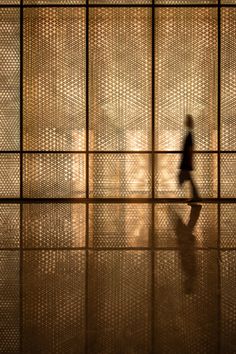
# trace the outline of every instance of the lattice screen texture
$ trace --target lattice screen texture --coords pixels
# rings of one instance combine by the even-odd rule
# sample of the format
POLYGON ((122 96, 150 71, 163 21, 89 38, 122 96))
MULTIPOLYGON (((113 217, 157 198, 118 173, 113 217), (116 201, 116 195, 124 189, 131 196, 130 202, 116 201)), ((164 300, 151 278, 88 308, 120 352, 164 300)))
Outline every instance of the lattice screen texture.
MULTIPOLYGON (((190 183, 186 181, 182 188, 179 186, 178 177, 180 162, 180 154, 172 154, 156 154, 156 158, 155 167, 156 170, 155 175, 155 189, 156 197, 191 197, 190 183)), ((192 174, 197 187, 201 198, 205 197, 206 198, 217 197, 217 154, 194 154, 194 170, 192 174)))
POLYGON ((202 4, 217 4, 218 2, 218 0, 155 0, 155 3, 158 4, 172 5, 175 4, 183 5, 202 4))
POLYGON ((116 247, 148 247, 149 243, 149 237, 151 230, 151 205, 145 204, 90 204, 89 209, 89 218, 90 232, 89 237, 90 245, 94 247, 105 247, 109 248, 116 247))
POLYGON ((64 247, 81 247, 85 246, 85 227, 86 229, 85 212, 86 208, 84 204, 69 204, 60 203, 56 204, 24 204, 23 209, 23 231, 24 247, 52 247, 57 248, 64 247))
POLYGON ((89 3, 92 4, 128 4, 126 5, 133 4, 152 4, 152 0, 89 0, 89 3))
POLYGON ((19 352, 20 339, 19 320, 19 255, 19 251, 0 251, 0 315, 1 313, 0 320, 1 335, 0 346, 0 352, 5 353, 18 354, 19 352))
POLYGON ((216 149, 217 145, 217 75, 216 71, 217 67, 217 14, 216 9, 204 8, 162 8, 156 10, 156 61, 155 65, 156 85, 156 92, 155 96, 156 108, 156 120, 155 118, 156 129, 155 136, 156 150, 181 150, 184 127, 184 120, 187 113, 192 114, 195 119, 195 150, 207 150, 216 149))
POLYGON ((86 3, 86 0, 23 0, 23 1, 25 5, 30 4, 34 4, 38 5, 42 4, 50 5, 54 4, 63 5, 84 4, 86 3))
POLYGON ((14 4, 19 5, 20 4, 20 0, 0 0, 0 5, 16 5, 14 4))
POLYGON ((217 255, 216 251, 196 251, 189 245, 182 244, 180 251, 157 251, 155 259, 155 302, 156 306, 155 315, 155 341, 156 347, 160 353, 173 353, 173 347, 176 354, 189 353, 217 353, 217 316, 218 312, 216 292, 217 290, 217 255))
POLYGON ((221 49, 221 96, 221 150, 236 150, 236 118, 235 114, 236 106, 235 100, 236 84, 236 51, 235 47, 236 25, 236 9, 232 8, 223 8, 221 11, 222 15, 222 19, 221 24, 222 28, 221 49))
POLYGON ((234 0, 221 0, 221 4, 236 4, 236 1, 234 0))
POLYGON ((24 154, 23 186, 24 192, 24 197, 39 198, 54 198, 59 197, 63 198, 72 197, 85 197, 85 154, 54 154, 24 154))
POLYGON ((236 307, 236 290, 235 286, 236 280, 235 264, 236 260, 236 251, 225 251, 221 253, 221 314, 222 332, 221 337, 221 341, 222 353, 234 353, 236 345, 235 329, 236 307))
POLYGON ((24 251, 23 276, 23 347, 24 353, 30 353, 35 352, 35 347, 38 353, 84 353, 85 306, 85 251, 24 251))
POLYGON ((221 154, 221 166, 220 164, 221 170, 221 197, 224 197, 235 198, 236 192, 236 154, 221 154))
POLYGON ((10 8, 6 9, 1 8, 0 11, 0 76, 0 108, 1 106, 0 114, 0 150, 19 150, 20 141, 19 108, 19 97, 20 93, 19 86, 20 49, 20 38, 19 15, 19 10, 10 8))
POLYGON ((151 298, 151 289, 150 285, 151 275, 151 255, 146 251, 94 251, 90 252, 89 263, 89 342, 89 353, 130 353, 141 354, 150 352, 151 320, 150 304, 151 298))
POLYGON ((188 243, 188 234, 194 235, 193 244, 194 247, 216 247, 217 243, 217 227, 218 223, 217 214, 217 204, 202 204, 200 208, 194 205, 190 206, 185 204, 156 204, 155 209, 155 243, 156 247, 179 247, 179 243, 176 235, 179 228, 182 227, 183 234, 183 242, 188 243), (184 238, 185 234, 187 238, 184 238))
POLYGON ((24 136, 24 150, 66 151, 85 150, 85 117, 86 113, 85 102, 85 9, 79 8, 40 8, 36 9, 25 9, 24 14, 24 136))
POLYGON ((122 8, 118 9, 106 8, 90 9, 90 34, 89 39, 90 47, 90 73, 91 77, 90 84, 90 150, 111 150, 116 151, 139 150, 151 150, 151 26, 151 9, 122 8))
POLYGON ((236 248, 236 241, 235 237, 236 233, 236 224, 235 220, 236 210, 236 205, 234 204, 221 204, 220 209, 220 214, 221 218, 220 220, 221 234, 220 232, 221 238, 221 247, 234 248, 236 248))
POLYGON ((0 154, 0 197, 3 198, 18 198, 20 193, 20 159, 18 154, 10 154, 4 153, 6 154, 0 154))
POLYGON ((14 248, 19 247, 20 235, 20 205, 18 204, 0 204, 0 248, 14 248))
POLYGON ((89 166, 90 170, 89 174, 90 182, 90 197, 96 197, 150 197, 151 193, 151 157, 147 154, 95 154, 90 156, 89 166))

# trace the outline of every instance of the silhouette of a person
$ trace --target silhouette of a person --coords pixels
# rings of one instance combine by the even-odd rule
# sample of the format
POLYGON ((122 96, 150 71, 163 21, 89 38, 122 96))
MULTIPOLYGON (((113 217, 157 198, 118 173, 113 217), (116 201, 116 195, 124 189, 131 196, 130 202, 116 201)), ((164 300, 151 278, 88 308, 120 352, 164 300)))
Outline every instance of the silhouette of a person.
POLYGON ((200 199, 199 196, 196 186, 193 180, 192 174, 193 166, 193 139, 192 132, 194 125, 192 116, 189 113, 187 116, 186 114, 186 119, 185 124, 188 129, 188 132, 185 138, 184 144, 183 147, 182 157, 180 166, 179 181, 180 186, 182 186, 185 181, 190 181, 191 186, 192 190, 192 197, 191 201, 196 201, 200 199))

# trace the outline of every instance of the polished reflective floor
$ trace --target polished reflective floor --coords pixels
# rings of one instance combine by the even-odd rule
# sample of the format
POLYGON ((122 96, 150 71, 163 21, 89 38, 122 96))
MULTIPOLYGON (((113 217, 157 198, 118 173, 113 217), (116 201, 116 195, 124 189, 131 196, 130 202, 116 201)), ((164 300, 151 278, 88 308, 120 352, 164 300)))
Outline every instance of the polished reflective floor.
POLYGON ((23 204, 22 212, 18 204, 2 204, 0 208, 1 236, 1 314, 1 353, 20 353, 37 353, 113 353, 117 354, 174 353, 236 353, 236 269, 235 265, 236 257, 236 206, 233 202, 220 204, 204 202, 200 204, 172 203, 151 204, 131 203, 99 203, 86 205, 82 204, 48 203, 23 204), (20 250, 19 223, 21 211, 23 216, 22 230, 24 247, 20 250))

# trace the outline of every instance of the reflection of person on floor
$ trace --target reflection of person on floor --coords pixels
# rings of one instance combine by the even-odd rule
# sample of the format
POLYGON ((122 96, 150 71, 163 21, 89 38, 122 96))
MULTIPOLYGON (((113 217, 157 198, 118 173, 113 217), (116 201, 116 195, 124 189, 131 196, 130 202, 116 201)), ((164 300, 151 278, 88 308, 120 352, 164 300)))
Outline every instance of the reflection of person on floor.
POLYGON ((181 218, 177 215, 175 231, 176 231, 177 240, 179 247, 179 252, 181 263, 182 269, 185 275, 184 288, 186 293, 188 294, 193 292, 196 278, 197 274, 197 268, 195 250, 195 237, 193 233, 194 228, 200 215, 200 213, 202 206, 200 205, 191 205, 191 211, 190 215, 189 222, 185 225, 181 218))
POLYGON ((188 114, 187 116, 186 114, 186 119, 185 123, 187 128, 188 128, 188 134, 186 135, 184 144, 183 149, 181 164, 180 166, 179 181, 180 186, 182 186, 185 181, 190 181, 190 182, 192 189, 192 195, 193 199, 190 201, 197 201, 199 198, 198 192, 192 177, 193 163, 193 140, 192 133, 193 127, 194 125, 192 116, 188 114))

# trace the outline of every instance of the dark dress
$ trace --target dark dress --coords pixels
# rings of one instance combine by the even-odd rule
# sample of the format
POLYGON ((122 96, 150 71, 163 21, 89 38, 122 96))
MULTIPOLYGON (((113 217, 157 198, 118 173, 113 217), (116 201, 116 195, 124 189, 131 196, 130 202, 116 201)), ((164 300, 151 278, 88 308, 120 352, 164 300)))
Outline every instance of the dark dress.
POLYGON ((193 140, 191 132, 189 132, 185 140, 183 150, 181 163, 180 168, 181 170, 192 171, 193 169, 192 157, 193 145, 193 140))

